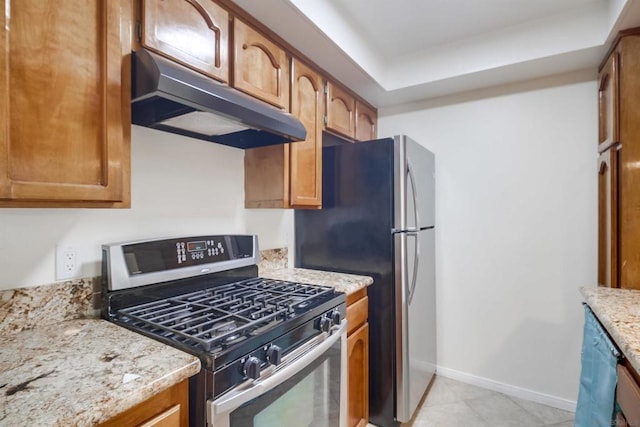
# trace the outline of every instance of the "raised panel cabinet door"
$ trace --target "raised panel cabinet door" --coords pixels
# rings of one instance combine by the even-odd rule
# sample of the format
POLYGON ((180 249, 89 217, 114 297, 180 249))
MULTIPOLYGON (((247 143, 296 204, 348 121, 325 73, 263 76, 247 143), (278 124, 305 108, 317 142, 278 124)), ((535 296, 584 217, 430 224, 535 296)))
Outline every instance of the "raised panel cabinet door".
POLYGON ((211 0, 142 0, 142 45, 193 69, 223 82, 228 82, 229 76, 228 51, 229 35, 229 13, 211 0))
MULTIPOLYGON (((617 367, 617 375, 616 400, 624 415, 626 423, 630 426, 636 426, 640 425, 640 385, 637 381, 633 373, 624 364, 619 364, 617 367)), ((633 372, 637 374, 634 370, 633 372)))
POLYGON ((284 110, 289 110, 289 91, 290 87, 289 80, 289 58, 286 51, 271 41, 265 36, 243 22, 236 18, 233 23, 234 29, 234 49, 233 86, 255 97, 284 110))
POLYGON ((618 259, 617 248, 618 230, 617 225, 618 211, 617 207, 618 191, 617 175, 618 171, 618 152, 617 147, 612 147, 600 155, 598 161, 598 285, 606 287, 618 287, 618 259))
POLYGON ((0 37, 2 60, 0 70, 0 83, 3 95, 0 100, 0 199, 24 201, 122 201, 124 193, 123 182, 128 162, 129 110, 130 97, 128 84, 130 72, 126 58, 131 50, 130 23, 122 20, 130 15, 130 3, 111 0, 0 0, 0 37))
POLYGON ((292 207, 320 207, 322 203, 322 131, 323 109, 323 92, 322 77, 309 67, 294 58, 292 67, 291 113, 301 121, 307 131, 307 140, 292 143, 288 145, 290 156, 290 203, 292 207))
POLYGON ((189 427, 189 380, 187 379, 180 382, 131 408, 100 424, 99 427, 119 427, 126 426, 149 427, 189 427))
POLYGON ((599 89, 598 98, 599 120, 599 134, 598 138, 599 150, 601 152, 619 141, 619 110, 618 87, 618 53, 614 50, 603 67, 599 74, 599 89))
POLYGON ((361 102, 356 100, 356 140, 361 141, 369 141, 377 138, 377 114, 375 110, 361 102))
POLYGON ((618 260, 618 273, 620 288, 640 289, 640 172, 638 166, 640 162, 640 95, 640 38, 640 34, 635 34, 622 37, 616 50, 619 58, 618 64, 619 122, 619 133, 621 148, 618 153, 618 260))
POLYGON ((369 402, 368 392, 369 386, 368 374, 369 376, 369 363, 368 359, 369 347, 368 323, 367 322, 347 338, 347 363, 348 367, 347 386, 347 398, 348 402, 347 419, 347 425, 350 427, 365 427, 368 422, 369 412, 368 414, 369 402))
POLYGON ((155 416, 152 419, 141 424, 139 427, 180 427, 180 416, 181 408, 179 404, 178 404, 155 416))
POLYGON ((329 81, 327 84, 326 105, 326 129, 333 132, 351 139, 355 138, 355 98, 339 87, 329 81))

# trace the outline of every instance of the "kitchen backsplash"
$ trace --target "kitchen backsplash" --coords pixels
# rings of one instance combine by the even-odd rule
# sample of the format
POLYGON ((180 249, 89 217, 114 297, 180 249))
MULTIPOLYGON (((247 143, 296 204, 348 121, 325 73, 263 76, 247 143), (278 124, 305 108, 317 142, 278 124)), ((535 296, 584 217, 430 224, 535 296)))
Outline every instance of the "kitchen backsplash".
MULTIPOLYGON (((55 323, 67 320, 82 318, 99 318, 100 294, 100 277, 88 277, 64 282, 32 287, 10 289, 0 291, 0 333, 18 332, 26 329, 30 329, 38 325, 55 323)), ((261 260, 258 265, 260 275, 272 271, 287 268, 288 248, 261 250, 261 260)))
POLYGON ((99 290, 100 278, 85 278, 59 283, 34 287, 13 289, 0 291, 0 333, 17 332, 44 324, 56 323, 61 321, 82 318, 94 318, 99 316, 99 311, 93 308, 97 290, 99 290))
POLYGON ((259 274, 260 275, 276 270, 287 268, 288 264, 288 248, 279 248, 275 249, 263 250, 261 252, 261 260, 258 264, 259 274))

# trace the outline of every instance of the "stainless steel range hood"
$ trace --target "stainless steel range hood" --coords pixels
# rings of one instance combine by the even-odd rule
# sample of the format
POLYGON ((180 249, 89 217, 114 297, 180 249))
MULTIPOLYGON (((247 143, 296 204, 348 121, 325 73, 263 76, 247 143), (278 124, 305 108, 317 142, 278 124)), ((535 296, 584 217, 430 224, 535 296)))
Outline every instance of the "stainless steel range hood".
POLYGON ((145 49, 141 49, 133 53, 132 110, 132 123, 243 149, 298 141, 306 139, 306 131, 303 125, 292 115, 253 98, 239 91, 198 73, 145 49))

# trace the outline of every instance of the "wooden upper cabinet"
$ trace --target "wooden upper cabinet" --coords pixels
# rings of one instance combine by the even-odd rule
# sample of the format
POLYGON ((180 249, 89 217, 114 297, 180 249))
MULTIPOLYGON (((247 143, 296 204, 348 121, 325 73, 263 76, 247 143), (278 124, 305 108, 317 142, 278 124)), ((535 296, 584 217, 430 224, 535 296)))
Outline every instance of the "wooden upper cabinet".
POLYGON ((600 153, 598 165, 598 284, 602 286, 636 289, 640 289, 640 215, 638 214, 640 205, 640 168, 640 99, 637 94, 640 93, 640 28, 622 31, 600 69, 599 88, 599 142, 598 149, 600 153))
POLYGON ((288 111, 289 107, 289 91, 290 87, 289 78, 289 56, 285 50, 271 41, 265 36, 240 20, 236 18, 233 24, 234 30, 234 61, 232 86, 275 106, 288 111))
POLYGON ((610 56, 599 74, 599 91, 598 98, 599 120, 599 135, 598 140, 600 153, 619 141, 619 113, 618 84, 618 55, 615 50, 610 56))
POLYGON ((329 81, 327 82, 326 105, 326 121, 325 126, 326 130, 351 139, 355 139, 355 115, 356 103, 354 97, 340 87, 329 81))
POLYGON ((0 99, 0 206, 21 206, 27 203, 46 201, 59 202, 67 201, 128 202, 130 105, 131 2, 115 0, 0 0, 0 46, 1 52, 0 83, 3 95, 0 99))
POLYGON ((598 163, 598 280, 598 285, 608 287, 619 287, 617 265, 617 245, 618 232, 617 225, 618 214, 617 201, 618 151, 617 147, 612 147, 599 155, 598 163))
POLYGON ((307 140, 293 143, 288 146, 290 151, 290 202, 291 206, 310 207, 320 207, 322 203, 322 143, 323 99, 323 84, 322 77, 313 69, 294 59, 292 67, 291 113, 301 121, 307 131, 307 140))
POLYGON ((618 61, 618 98, 619 112, 618 133, 621 148, 618 152, 618 166, 617 170, 618 190, 618 239, 618 277, 620 288, 640 289, 640 190, 640 170, 638 166, 640 162, 640 96, 640 29, 632 30, 636 33, 621 38, 615 51, 618 61))
POLYGON ((227 11, 210 0, 142 0, 142 23, 143 27, 141 44, 154 51, 213 78, 226 83, 229 79, 228 49, 229 41, 229 15, 227 11))
POLYGON ((322 203, 322 139, 323 93, 322 79, 319 74, 294 58, 292 65, 291 113, 300 120, 307 130, 307 140, 287 144, 255 148, 245 150, 245 207, 250 208, 320 208, 322 203))
POLYGON ((356 100, 356 105, 355 109, 356 113, 356 130, 355 139, 359 141, 369 141, 377 138, 377 114, 375 110, 360 101, 356 100))

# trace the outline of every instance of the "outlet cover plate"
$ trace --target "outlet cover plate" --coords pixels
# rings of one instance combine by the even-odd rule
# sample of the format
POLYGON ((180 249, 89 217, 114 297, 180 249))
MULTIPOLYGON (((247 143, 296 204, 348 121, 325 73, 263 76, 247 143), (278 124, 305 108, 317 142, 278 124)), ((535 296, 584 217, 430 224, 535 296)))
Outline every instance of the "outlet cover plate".
POLYGON ((56 270, 55 272, 56 280, 67 280, 80 277, 81 275, 81 263, 79 257, 79 251, 77 247, 68 245, 56 245, 56 270))

